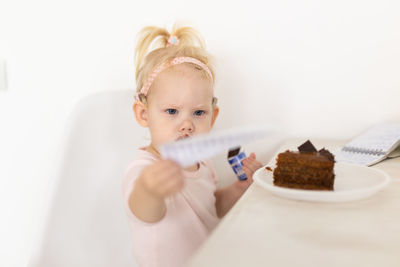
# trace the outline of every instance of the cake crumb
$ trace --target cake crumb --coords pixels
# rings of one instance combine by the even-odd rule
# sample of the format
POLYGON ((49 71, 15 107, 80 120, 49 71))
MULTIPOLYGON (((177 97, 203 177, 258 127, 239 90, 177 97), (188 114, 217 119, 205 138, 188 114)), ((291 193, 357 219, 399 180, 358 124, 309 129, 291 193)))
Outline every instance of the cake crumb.
POLYGON ((271 167, 267 166, 267 167, 264 168, 269 171, 273 171, 271 167))

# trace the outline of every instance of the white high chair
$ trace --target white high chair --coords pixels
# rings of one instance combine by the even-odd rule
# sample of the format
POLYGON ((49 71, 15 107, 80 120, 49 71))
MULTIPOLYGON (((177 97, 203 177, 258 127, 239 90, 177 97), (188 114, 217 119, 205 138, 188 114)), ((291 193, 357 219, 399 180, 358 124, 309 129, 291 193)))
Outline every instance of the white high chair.
MULTIPOLYGON (((133 97, 133 92, 129 90, 123 91, 112 91, 91 95, 80 101, 76 107, 68 124, 63 150, 56 174, 52 179, 54 184, 44 222, 39 239, 33 250, 28 267, 132 267, 137 266, 131 254, 131 238, 129 230, 128 221, 123 209, 121 189, 121 182, 125 169, 134 156, 138 147, 145 144, 146 130, 137 124, 132 111, 133 97)), ((214 157, 214 164, 222 185, 235 179, 233 172, 226 161, 226 154, 214 157)), ((271 144, 279 146, 275 143, 267 142, 264 146, 257 143, 252 145, 252 149, 246 152, 256 151, 259 161, 266 163, 271 156, 271 144)))

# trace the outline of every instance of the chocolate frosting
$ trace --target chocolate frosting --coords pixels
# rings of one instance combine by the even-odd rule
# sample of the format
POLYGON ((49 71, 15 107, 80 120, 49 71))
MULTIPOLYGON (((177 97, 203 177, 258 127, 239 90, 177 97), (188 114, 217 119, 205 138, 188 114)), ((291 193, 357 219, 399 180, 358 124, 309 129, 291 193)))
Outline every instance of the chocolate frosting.
POLYGON ((319 149, 319 153, 323 156, 327 158, 329 160, 335 162, 334 159, 334 155, 329 151, 324 148, 323 147, 320 151, 319 149))
POLYGON ((317 150, 314 146, 310 141, 311 140, 307 140, 307 141, 298 147, 299 152, 302 153, 308 153, 317 152, 317 150))
POLYGON ((317 150, 311 142, 312 141, 308 140, 307 141, 298 147, 299 152, 302 153, 312 153, 319 152, 320 155, 323 156, 329 160, 335 162, 334 159, 334 155, 328 150, 324 148, 323 148, 318 151, 317 150))

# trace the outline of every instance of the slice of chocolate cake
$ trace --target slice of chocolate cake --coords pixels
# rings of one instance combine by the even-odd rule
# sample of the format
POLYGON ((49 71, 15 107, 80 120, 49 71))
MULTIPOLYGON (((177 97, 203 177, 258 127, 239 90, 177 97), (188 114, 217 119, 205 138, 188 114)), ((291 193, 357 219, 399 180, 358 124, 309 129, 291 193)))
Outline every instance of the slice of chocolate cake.
POLYGON ((317 190, 333 190, 334 184, 334 155, 324 148, 318 151, 309 140, 298 147, 299 151, 290 151, 288 150, 282 153, 278 154, 276 161, 276 167, 273 172, 274 185, 291 188, 317 190))

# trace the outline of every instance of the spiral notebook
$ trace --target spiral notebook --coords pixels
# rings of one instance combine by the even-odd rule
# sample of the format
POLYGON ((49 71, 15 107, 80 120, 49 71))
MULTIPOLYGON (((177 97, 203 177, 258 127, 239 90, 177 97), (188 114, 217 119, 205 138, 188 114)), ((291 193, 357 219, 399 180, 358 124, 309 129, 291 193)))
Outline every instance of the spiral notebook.
POLYGON ((400 156, 400 123, 398 124, 380 124, 375 126, 353 139, 342 148, 338 150, 334 151, 336 162, 346 162, 369 166, 377 163, 387 158, 400 156))

